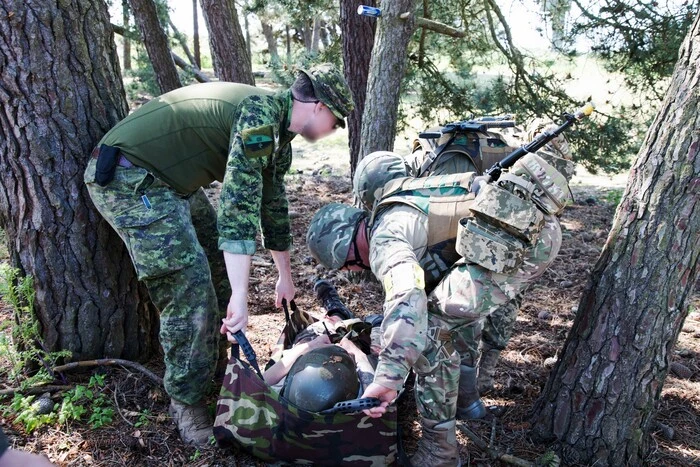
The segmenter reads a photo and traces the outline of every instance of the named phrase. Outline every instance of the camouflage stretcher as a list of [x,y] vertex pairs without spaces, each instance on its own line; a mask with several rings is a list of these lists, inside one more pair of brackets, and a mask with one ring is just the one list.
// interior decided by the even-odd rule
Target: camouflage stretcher
[[[233,355],[228,364],[217,404],[213,433],[219,446],[237,448],[267,462],[281,461],[296,464],[317,464],[327,466],[381,466],[396,465],[398,456],[397,413],[395,404],[389,407],[386,414],[376,419],[368,417],[361,412],[325,414],[310,412],[300,409],[289,402],[257,376],[252,367]],[[287,322],[273,352],[272,363],[280,357],[282,350],[290,347],[298,333],[316,320],[293,305],[291,317],[287,312]]]

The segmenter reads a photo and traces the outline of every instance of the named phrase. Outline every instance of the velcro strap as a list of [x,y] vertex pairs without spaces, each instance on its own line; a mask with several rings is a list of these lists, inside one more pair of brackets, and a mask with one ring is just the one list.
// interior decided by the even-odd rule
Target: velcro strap
[[385,292],[386,299],[390,299],[407,291],[416,288],[423,290],[425,289],[425,285],[424,272],[418,263],[402,263],[390,269],[385,275],[382,280]]

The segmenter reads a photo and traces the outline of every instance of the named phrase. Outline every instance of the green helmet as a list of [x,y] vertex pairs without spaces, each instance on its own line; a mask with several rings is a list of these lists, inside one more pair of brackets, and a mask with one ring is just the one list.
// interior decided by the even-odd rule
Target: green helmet
[[347,351],[336,345],[330,345],[311,350],[297,359],[292,366],[285,382],[282,394],[289,402],[302,409],[313,412],[319,412],[333,407],[335,403],[357,398],[361,386],[356,371],[354,361]]
[[361,201],[365,208],[371,211],[373,209],[375,201],[381,196],[381,189],[390,181],[397,178],[401,178],[409,176],[410,168],[405,158],[398,154],[387,151],[376,151],[369,154],[361,160],[357,165],[353,179],[353,192]]
[[315,96],[329,108],[338,120],[341,127],[345,128],[345,118],[354,110],[354,103],[351,91],[343,75],[332,65],[328,63],[324,63],[313,67],[309,69],[299,69],[299,72],[304,73],[310,80],[314,89]]
[[365,211],[351,206],[338,203],[332,203],[323,207],[315,214],[310,223],[306,237],[307,243],[312,255],[318,262],[331,269],[339,269],[344,265],[358,225],[368,215]]

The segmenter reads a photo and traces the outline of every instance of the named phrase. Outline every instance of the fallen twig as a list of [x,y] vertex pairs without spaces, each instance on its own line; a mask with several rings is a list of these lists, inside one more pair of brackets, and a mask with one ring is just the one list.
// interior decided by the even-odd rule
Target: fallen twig
[[55,367],[52,369],[56,372],[70,370],[78,368],[112,365],[119,365],[136,370],[144,374],[154,382],[161,386],[163,385],[163,379],[152,372],[140,364],[128,360],[118,359],[98,359],[96,360],[78,361]]
[[65,390],[72,389],[72,386],[60,385],[43,385],[41,386],[34,386],[26,388],[8,388],[0,390],[0,397],[8,396],[12,396],[17,393],[25,394],[30,395],[38,394],[42,394],[46,392],[55,392]]
[[469,439],[477,445],[477,447],[489,455],[493,459],[498,460],[521,467],[534,467],[535,464],[515,456],[503,453],[492,447],[491,447],[485,442],[462,422],[458,420],[457,426]]

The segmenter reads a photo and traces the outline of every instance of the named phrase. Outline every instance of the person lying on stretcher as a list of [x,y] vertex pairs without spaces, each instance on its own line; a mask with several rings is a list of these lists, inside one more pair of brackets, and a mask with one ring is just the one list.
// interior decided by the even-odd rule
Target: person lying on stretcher
[[310,325],[296,336],[293,346],[283,352],[281,358],[263,372],[263,380],[291,403],[303,409],[314,412],[319,412],[331,408],[338,402],[358,398],[373,380],[378,355],[381,317],[372,316],[364,321],[356,318],[340,300],[333,285],[323,279],[315,284],[314,289],[328,312],[323,319]]

